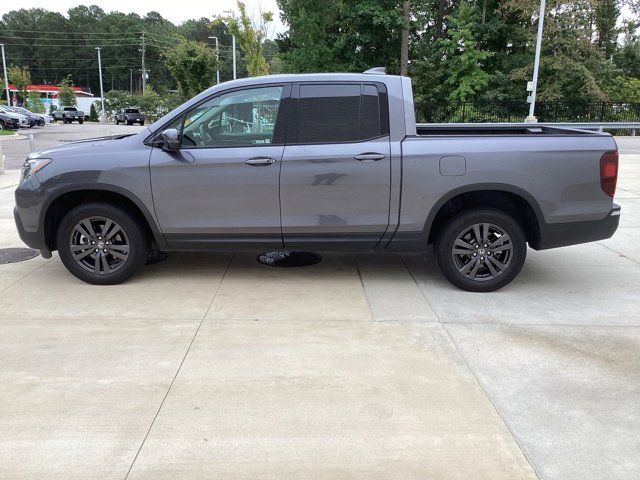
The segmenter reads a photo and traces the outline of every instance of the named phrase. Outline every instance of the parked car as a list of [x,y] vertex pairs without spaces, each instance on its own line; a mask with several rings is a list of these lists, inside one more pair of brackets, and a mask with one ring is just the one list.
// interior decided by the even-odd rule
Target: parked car
[[10,117],[12,117],[18,120],[19,126],[21,128],[28,128],[32,126],[31,123],[27,117],[19,113],[13,111],[10,107],[4,106],[0,106],[0,112]]
[[110,137],[52,147],[27,158],[16,194],[15,220],[22,240],[48,259],[56,249],[69,272],[90,284],[116,284],[132,276],[146,261],[151,250],[281,249],[323,251],[424,252],[432,244],[440,270],[451,283],[468,291],[491,291],[507,285],[520,273],[528,246],[538,250],[610,238],[618,227],[620,207],[613,202],[618,170],[618,151],[610,134],[541,126],[469,127],[416,125],[409,78],[368,73],[288,75],[241,79],[211,87],[135,135]]
[[31,128],[40,124],[44,125],[44,121],[41,118],[36,116],[27,110],[20,107],[7,107],[13,112],[25,116],[29,122],[28,127]]
[[65,123],[71,123],[74,121],[78,121],[79,124],[83,124],[85,117],[84,112],[79,110],[75,107],[71,106],[62,106],[57,110],[52,113],[53,120],[56,121],[61,120]]
[[11,130],[20,128],[20,123],[18,117],[10,116],[0,110],[0,130]]
[[115,115],[115,124],[125,123],[128,125],[133,125],[134,123],[138,123],[143,126],[145,122],[145,115],[136,108],[125,108],[117,111]]
[[11,107],[17,112],[27,116],[35,117],[36,125],[43,126],[48,123],[51,123],[52,120],[50,116],[43,113],[35,113],[28,110],[22,107]]

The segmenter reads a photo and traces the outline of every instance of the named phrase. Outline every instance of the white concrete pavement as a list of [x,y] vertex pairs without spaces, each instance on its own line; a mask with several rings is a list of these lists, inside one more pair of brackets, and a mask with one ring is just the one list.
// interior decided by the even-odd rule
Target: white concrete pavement
[[[327,255],[317,266],[278,270],[255,263],[255,254],[171,254],[168,261],[151,266],[122,286],[98,287],[83,284],[66,272],[56,257],[0,266],[0,441],[0,478],[313,478],[626,479],[640,476],[640,193],[639,156],[622,156],[619,202],[623,207],[621,227],[611,240],[544,252],[530,252],[522,274],[511,286],[489,295],[460,292],[441,279],[431,259],[418,256]],[[0,248],[20,245],[11,216],[12,189],[17,181],[17,170],[0,177]]]

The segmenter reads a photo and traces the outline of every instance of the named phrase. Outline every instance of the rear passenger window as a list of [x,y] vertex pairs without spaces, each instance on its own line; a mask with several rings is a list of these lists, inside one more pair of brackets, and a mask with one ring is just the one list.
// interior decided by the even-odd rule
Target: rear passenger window
[[381,124],[381,108],[377,86],[372,85],[349,84],[302,84],[300,88],[297,113],[297,120],[294,124],[297,132],[292,139],[294,143],[302,144],[317,143],[335,143],[360,141],[386,134]]

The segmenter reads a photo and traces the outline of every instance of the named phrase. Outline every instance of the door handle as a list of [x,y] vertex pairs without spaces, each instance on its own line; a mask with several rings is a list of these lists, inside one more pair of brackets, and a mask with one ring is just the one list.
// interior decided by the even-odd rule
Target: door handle
[[246,164],[252,166],[268,166],[273,164],[277,161],[276,160],[270,157],[254,157],[245,161]]
[[386,156],[384,154],[372,152],[368,152],[366,153],[362,153],[354,156],[353,158],[359,161],[377,161],[385,158]]

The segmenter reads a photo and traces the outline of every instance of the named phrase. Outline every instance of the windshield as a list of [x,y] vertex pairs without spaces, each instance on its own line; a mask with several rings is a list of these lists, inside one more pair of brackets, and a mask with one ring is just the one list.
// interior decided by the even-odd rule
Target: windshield
[[125,109],[124,113],[139,113],[139,110],[137,109]]
[[73,107],[64,107],[64,111],[77,111],[77,108]]

